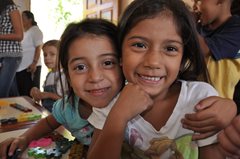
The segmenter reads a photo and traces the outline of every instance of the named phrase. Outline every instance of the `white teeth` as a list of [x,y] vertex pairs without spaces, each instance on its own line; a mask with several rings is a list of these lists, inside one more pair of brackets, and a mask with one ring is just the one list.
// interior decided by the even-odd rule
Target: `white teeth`
[[145,76],[141,76],[143,79],[151,81],[158,81],[162,78],[158,77],[153,77]]

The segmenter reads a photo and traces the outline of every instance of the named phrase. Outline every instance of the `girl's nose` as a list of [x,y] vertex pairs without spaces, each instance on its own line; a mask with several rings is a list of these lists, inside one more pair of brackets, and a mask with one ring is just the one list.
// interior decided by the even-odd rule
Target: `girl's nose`
[[163,60],[160,52],[158,51],[151,50],[153,51],[149,51],[148,54],[147,52],[144,58],[144,64],[145,66],[150,68],[153,69],[160,69],[162,61]]
[[89,71],[89,81],[92,82],[98,82],[102,80],[103,80],[103,74],[101,70],[102,69],[91,69],[93,70]]

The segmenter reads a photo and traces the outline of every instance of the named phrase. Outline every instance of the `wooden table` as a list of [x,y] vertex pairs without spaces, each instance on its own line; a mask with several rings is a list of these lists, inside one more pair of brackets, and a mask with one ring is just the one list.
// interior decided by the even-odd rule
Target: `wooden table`
[[[0,119],[8,118],[13,117],[18,117],[19,115],[24,113],[24,112],[17,109],[13,108],[8,105],[11,103],[17,103],[22,105],[28,108],[32,109],[32,111],[31,113],[37,114],[41,114],[43,119],[45,117],[50,113],[46,110],[46,109],[33,101],[32,98],[31,98],[27,96],[21,96],[19,97],[1,98],[0,99]],[[17,130],[24,129],[28,128],[34,125],[38,120],[34,120],[36,121],[16,122],[18,123],[0,125],[0,133]]]
[[[46,109],[33,101],[30,97],[26,96],[20,96],[20,97],[0,98],[0,119],[4,118],[15,117],[24,112],[21,111],[17,109],[13,108],[8,105],[11,103],[17,103],[29,108],[32,109],[32,113],[37,114],[41,114],[43,118],[50,114]],[[40,120],[35,120],[37,121],[18,122],[13,124],[1,125],[0,126],[0,142],[1,142],[7,138],[11,137],[15,137],[20,135],[24,133],[27,129],[31,127],[39,121]],[[66,138],[70,140],[74,140],[74,138],[68,130],[67,130],[62,126],[59,127],[59,128],[55,130]],[[27,154],[27,150],[21,154],[21,158],[29,158]],[[64,159],[68,158],[69,151],[65,154],[63,154],[62,159]]]

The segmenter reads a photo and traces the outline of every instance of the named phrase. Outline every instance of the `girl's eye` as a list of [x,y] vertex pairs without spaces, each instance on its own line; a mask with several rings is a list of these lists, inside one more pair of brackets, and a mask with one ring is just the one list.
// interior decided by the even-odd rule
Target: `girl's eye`
[[146,48],[145,44],[143,43],[134,43],[132,46],[139,48]]
[[116,62],[115,62],[111,60],[106,60],[108,61],[104,61],[103,66],[107,68],[112,68],[113,66]]
[[176,55],[179,51],[180,50],[176,47],[172,46],[167,46],[165,49],[166,54],[171,55]]
[[166,50],[169,51],[177,51],[177,49],[173,47],[167,47]]
[[87,66],[83,64],[81,64],[77,65],[74,69],[75,70],[83,72],[86,70],[87,70]]
[[49,55],[54,56],[57,55],[53,53]]

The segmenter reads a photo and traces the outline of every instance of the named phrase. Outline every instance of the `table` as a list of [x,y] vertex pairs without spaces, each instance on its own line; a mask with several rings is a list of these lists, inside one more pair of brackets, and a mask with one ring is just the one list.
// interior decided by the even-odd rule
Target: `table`
[[[0,119],[12,117],[16,117],[24,112],[21,111],[16,109],[9,106],[9,104],[13,103],[17,103],[22,105],[28,108],[32,109],[32,111],[31,113],[37,114],[41,114],[43,119],[45,117],[50,113],[46,110],[46,109],[33,101],[32,98],[31,98],[27,96],[18,96],[20,97],[1,98],[0,99]],[[37,121],[37,120],[35,121],[30,121],[13,123],[13,124],[0,125],[0,133],[17,130],[24,129],[28,128],[34,125]],[[1,134],[0,137],[1,139]]]
[[[26,96],[18,96],[20,97],[0,98],[0,119],[12,117],[15,117],[24,112],[17,109],[13,108],[9,106],[11,103],[17,103],[22,105],[33,110],[32,111],[31,113],[37,114],[41,114],[43,118],[50,114],[50,112],[43,107],[37,103],[34,102],[30,97]],[[37,120],[35,121],[18,122],[16,123],[4,125],[0,125],[0,142],[1,142],[7,138],[11,137],[15,137],[20,135],[24,133],[27,129],[31,127],[39,121]],[[68,130],[67,130],[62,126],[60,126],[56,131],[60,134],[66,138],[70,140],[74,140],[74,138]],[[28,157],[27,156],[27,151],[24,151],[22,155],[20,156],[23,158],[30,158]],[[68,158],[68,156],[69,152],[65,154],[63,154],[62,158]]]

